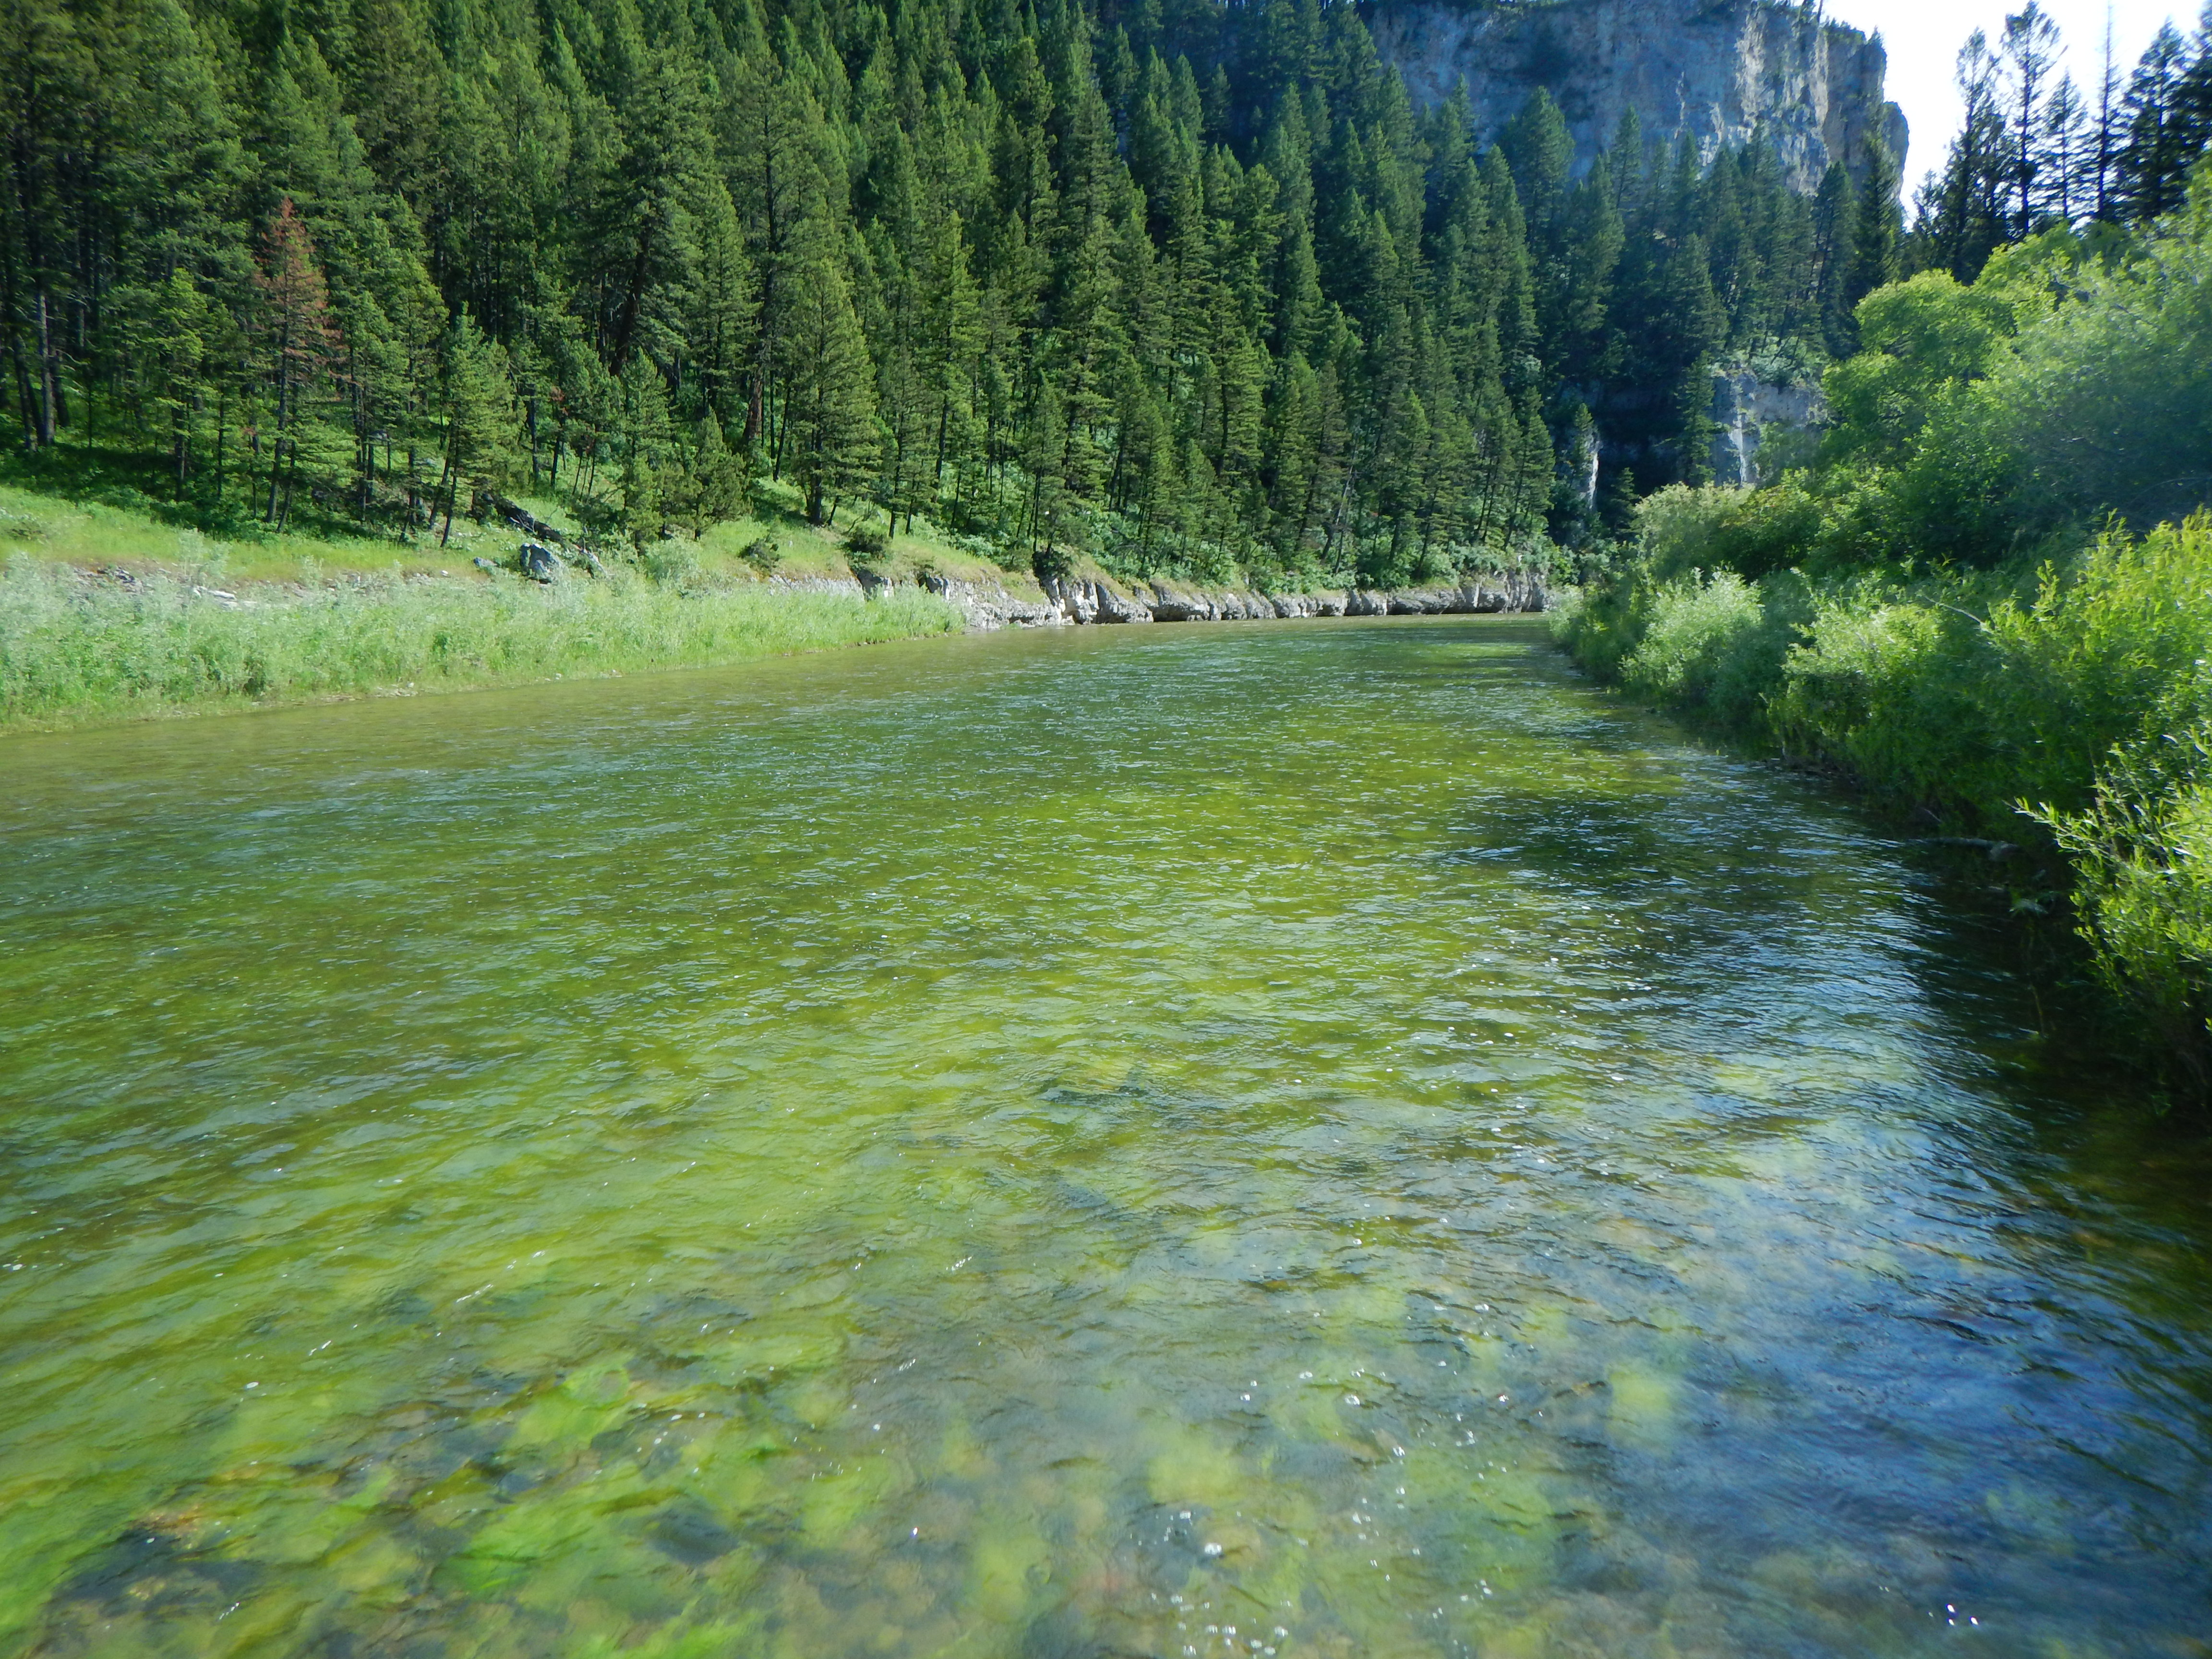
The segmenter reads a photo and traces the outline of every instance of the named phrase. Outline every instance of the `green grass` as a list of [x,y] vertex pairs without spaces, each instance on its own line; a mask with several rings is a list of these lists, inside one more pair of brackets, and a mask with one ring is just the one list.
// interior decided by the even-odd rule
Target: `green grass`
[[457,690],[567,676],[732,663],[772,655],[951,631],[961,624],[958,611],[925,593],[900,589],[874,601],[750,586],[685,589],[630,577],[601,584],[577,578],[548,589],[515,579],[360,578],[292,589],[238,589],[235,607],[171,577],[153,574],[129,586],[17,556],[0,573],[0,730],[363,696],[377,691]]
[[[576,577],[550,588],[475,568],[473,556],[510,556],[516,536],[468,525],[447,550],[289,536],[228,542],[117,505],[67,500],[0,485],[0,731],[359,696],[382,691],[429,691],[668,667],[720,665],[771,655],[950,631],[961,623],[956,610],[910,587],[872,600],[776,589],[756,580],[735,556],[690,560],[660,581],[620,565],[608,581]],[[723,526],[726,544],[747,526]]]

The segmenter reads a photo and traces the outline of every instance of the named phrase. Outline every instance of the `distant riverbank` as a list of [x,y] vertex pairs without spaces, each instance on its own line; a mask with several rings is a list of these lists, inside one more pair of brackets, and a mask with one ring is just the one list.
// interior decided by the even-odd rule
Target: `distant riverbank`
[[94,721],[222,711],[381,695],[405,695],[681,666],[715,666],[781,654],[955,631],[964,624],[959,609],[915,588],[892,590],[874,598],[754,585],[690,591],[641,579],[538,584],[505,574],[359,576],[324,583],[215,586],[158,574],[93,573],[19,556],[0,569],[0,731],[48,728]]
[[720,666],[769,656],[970,629],[1161,621],[1222,621],[1541,610],[1547,597],[1540,585],[1516,579],[1387,593],[1352,591],[1268,596],[1243,590],[1073,580],[1026,594],[1010,585],[939,579],[915,586],[866,577],[780,579],[726,586],[670,586],[623,571],[609,580],[572,576],[544,586],[506,573],[356,574],[331,581],[215,585],[160,573],[85,569],[17,556],[0,568],[0,732],[388,695],[410,695],[659,669]]

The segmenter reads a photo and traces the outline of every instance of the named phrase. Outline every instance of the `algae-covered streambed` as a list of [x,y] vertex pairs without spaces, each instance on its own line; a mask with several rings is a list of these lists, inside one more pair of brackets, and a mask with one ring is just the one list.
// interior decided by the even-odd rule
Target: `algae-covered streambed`
[[0,773],[0,1653],[417,1655],[2182,1655],[2212,1651],[2212,1237],[2200,1144],[2032,1035],[2033,1009],[1908,848],[1806,787],[1599,701],[1518,621],[1125,629],[891,647],[732,671],[10,741]]

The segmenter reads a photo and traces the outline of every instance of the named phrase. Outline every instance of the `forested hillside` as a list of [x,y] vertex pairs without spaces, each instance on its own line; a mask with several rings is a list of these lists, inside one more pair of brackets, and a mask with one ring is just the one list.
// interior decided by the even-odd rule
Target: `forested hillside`
[[1462,106],[1413,109],[1349,4],[1017,6],[1008,1],[635,0],[10,0],[3,43],[10,173],[0,233],[8,417],[51,477],[91,456],[136,489],[223,526],[349,521],[420,537],[501,489],[562,498],[608,538],[643,543],[736,514],[753,478],[787,480],[817,520],[925,516],[1018,562],[1089,553],[1118,568],[1390,583],[1511,559],[1623,520],[1636,491],[1700,472],[1715,356],[1758,353],[1804,374],[1849,343],[1851,305],[1896,270],[1894,181],[1859,191],[1838,167],[1814,200],[1791,193],[1761,145],[1712,160],[1643,140],[1633,123],[1581,181],[1557,110],[1540,94],[1500,143],[1477,154]]
[[1906,252],[1916,274],[1869,295],[1851,319],[1858,351],[1826,372],[1828,423],[1805,464],[1759,490],[1670,487],[1644,501],[1624,565],[1571,603],[1561,632],[1584,665],[1605,678],[1848,775],[1920,826],[1982,851],[2015,914],[2070,918],[2106,989],[2139,1021],[2129,1047],[2165,1062],[2191,1097],[2212,1096],[2212,15],[2191,42],[2166,30],[2123,89],[2109,76],[2090,121],[2069,83],[2050,72],[2059,42],[2032,5],[1995,46],[1976,35],[1960,60],[1970,118],[1928,185]]

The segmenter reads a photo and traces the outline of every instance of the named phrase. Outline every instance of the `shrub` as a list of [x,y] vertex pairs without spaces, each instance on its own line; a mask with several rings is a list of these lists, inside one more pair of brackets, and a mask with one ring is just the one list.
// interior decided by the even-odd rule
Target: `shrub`
[[1977,792],[1964,785],[1962,769],[1975,759],[1983,724],[1970,694],[1975,666],[1969,660],[1980,647],[1972,619],[1872,580],[1814,592],[1803,641],[1790,648],[1782,665],[1782,681],[1768,709],[1768,728],[1787,751],[1839,763],[1877,793],[1906,803],[1954,805]]
[[756,538],[744,547],[739,556],[750,566],[764,575],[773,574],[781,562],[781,554],[779,545],[772,537],[763,534]]
[[1659,490],[1638,506],[1638,534],[1652,574],[1662,579],[1694,568],[1725,568],[1750,578],[1793,564],[1820,534],[1820,507],[1794,475],[1767,489],[1673,485]]
[[640,563],[651,580],[664,586],[681,588],[698,586],[702,569],[696,549],[686,542],[671,541],[650,544],[640,556]]
[[1621,665],[1622,680],[1632,690],[1654,700],[1692,707],[1704,701],[1721,663],[1734,648],[1741,636],[1759,626],[1763,611],[1752,586],[1730,571],[1705,579],[1694,572],[1662,585],[1654,592],[1638,644]]
[[2112,989],[2136,1007],[2204,1088],[2212,1049],[2212,738],[2203,723],[2112,760],[2087,807],[2077,812],[2037,811],[2075,864],[2078,924],[2100,974]]
[[872,565],[881,559],[888,548],[888,537],[882,528],[872,526],[855,526],[846,533],[845,551],[848,562],[861,566]]

